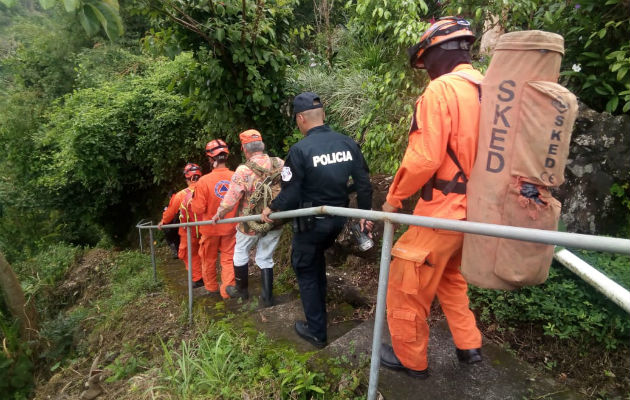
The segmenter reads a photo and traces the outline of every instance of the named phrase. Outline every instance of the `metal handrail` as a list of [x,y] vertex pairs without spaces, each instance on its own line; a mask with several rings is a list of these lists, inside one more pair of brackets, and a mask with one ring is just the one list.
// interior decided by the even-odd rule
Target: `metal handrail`
[[[491,224],[393,213],[328,206],[322,206],[272,213],[269,218],[280,219],[323,214],[384,221],[384,232],[382,241],[381,258],[373,339],[368,392],[368,400],[376,399],[380,360],[380,352],[383,326],[385,318],[385,303],[393,238],[394,224],[412,225],[519,240],[593,250],[625,254],[630,254],[630,240],[626,239],[597,236]],[[560,262],[573,271],[625,310],[630,314],[630,292],[584,262],[580,263],[573,258],[569,259],[565,253],[561,251]],[[192,322],[192,246],[188,246],[188,266],[189,322]],[[211,221],[200,221],[186,223],[162,225],[161,228],[171,228],[186,227],[188,243],[190,243],[192,226],[208,225],[216,223]],[[219,220],[217,224],[251,221],[261,221],[260,214]],[[152,231],[157,225],[138,225],[138,229],[149,229],[151,238],[152,263],[155,277],[155,264]]]
[[[139,243],[140,251],[142,254],[143,250],[142,231],[143,230],[139,227],[150,225],[152,225],[152,221],[145,219],[141,219],[136,225],[137,228],[138,226],[139,239]],[[150,235],[152,231],[153,230],[150,230]]]
[[[328,206],[322,206],[279,212],[270,214],[271,219],[281,219],[322,214],[342,216],[354,218],[365,218],[371,220],[388,220],[393,223],[400,224],[413,225],[498,237],[584,249],[617,253],[630,255],[630,240],[626,239],[536,229],[448,219],[366,210]],[[218,224],[251,221],[261,221],[260,215],[247,216],[231,218],[217,221]],[[185,223],[162,225],[163,228],[187,227],[214,224],[211,220]],[[144,225],[142,229],[157,228],[157,225]]]

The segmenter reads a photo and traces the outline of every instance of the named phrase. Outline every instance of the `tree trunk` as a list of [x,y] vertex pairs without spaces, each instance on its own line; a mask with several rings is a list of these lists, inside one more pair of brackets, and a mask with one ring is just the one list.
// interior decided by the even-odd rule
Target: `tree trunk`
[[17,319],[20,324],[20,331],[22,339],[26,341],[32,340],[37,337],[37,312],[32,302],[27,302],[21,286],[14,272],[2,253],[0,251],[0,289],[2,290],[6,304],[12,316]]

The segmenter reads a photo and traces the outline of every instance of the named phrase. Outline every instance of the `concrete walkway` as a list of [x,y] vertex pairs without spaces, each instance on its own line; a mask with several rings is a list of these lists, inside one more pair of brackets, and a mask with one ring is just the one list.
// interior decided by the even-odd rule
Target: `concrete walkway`
[[[483,352],[484,359],[481,363],[470,365],[459,363],[455,354],[455,349],[445,320],[440,320],[431,326],[429,349],[429,365],[430,377],[425,380],[418,380],[396,371],[380,368],[378,389],[381,397],[387,400],[410,399],[464,400],[471,399],[497,400],[548,399],[569,400],[585,398],[570,389],[557,383],[553,378],[535,370],[528,364],[517,359],[507,351],[484,339]],[[248,310],[257,327],[273,339],[291,343],[301,352],[316,352],[314,357],[331,358],[346,357],[353,366],[365,368],[365,373],[368,377],[374,324],[373,320],[363,321],[344,318],[344,307],[329,306],[329,345],[320,351],[303,340],[295,332],[293,326],[295,321],[304,318],[301,302],[294,292],[276,297],[277,305],[265,309],[256,307],[256,296],[260,293],[259,272],[254,270],[250,278],[250,299],[247,307],[233,299],[225,301],[226,309],[236,312]],[[179,260],[173,260],[160,265],[161,273],[170,289],[187,300],[186,272]],[[196,304],[202,304],[210,310],[217,301],[223,301],[217,296],[207,296],[203,288],[193,290]],[[382,342],[391,343],[386,325]]]
[[[483,348],[484,361],[474,365],[462,364],[457,360],[449,329],[444,319],[432,326],[429,347],[430,378],[423,380],[418,380],[410,377],[403,373],[380,368],[379,391],[384,399],[439,399],[443,400],[470,399],[502,400],[507,399],[583,399],[578,394],[556,383],[553,378],[539,374],[527,364],[518,360],[505,350],[485,340]],[[342,332],[352,326],[352,321],[329,325],[329,345],[318,352],[317,357],[337,357],[344,356],[355,366],[364,365],[368,376],[374,325],[374,321],[370,320],[359,324],[354,323],[355,327],[342,334]],[[315,351],[314,347],[299,338],[293,329],[293,321],[304,318],[300,301],[297,300],[258,311],[254,316],[257,326],[272,338],[293,341],[298,349],[304,351]],[[390,343],[389,331],[385,327],[383,342]]]

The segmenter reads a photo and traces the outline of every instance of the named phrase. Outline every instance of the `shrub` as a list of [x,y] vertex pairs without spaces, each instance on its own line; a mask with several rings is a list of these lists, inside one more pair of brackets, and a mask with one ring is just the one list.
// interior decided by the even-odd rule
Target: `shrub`
[[48,122],[38,143],[42,173],[36,180],[51,208],[58,209],[68,224],[96,223],[104,227],[111,236],[118,239],[123,238],[132,219],[147,215],[154,198],[162,199],[167,187],[181,180],[180,169],[187,161],[200,162],[203,156],[201,149],[205,141],[199,126],[190,120],[184,96],[169,91],[169,86],[182,71],[192,67],[194,63],[190,54],[182,54],[172,61],[162,59],[154,61],[144,74],[128,74],[93,88],[79,89],[51,108]]
[[326,106],[327,122],[339,131],[353,137],[360,145],[372,173],[382,172],[394,173],[402,160],[409,124],[414,102],[425,82],[420,75],[407,70],[405,61],[397,57],[392,61],[387,53],[377,48],[381,46],[354,38],[359,32],[341,30],[340,51],[332,68],[325,61],[314,56],[307,56],[303,65],[293,68],[290,72],[290,84],[294,92],[313,91],[320,95]]
[[21,280],[22,284],[31,287],[27,292],[34,293],[38,290],[34,290],[36,286],[46,286],[53,287],[59,283],[72,265],[76,262],[83,252],[81,247],[61,242],[50,246],[39,253],[34,257],[14,265],[15,270]]
[[[549,277],[544,284],[511,291],[488,290],[471,287],[470,296],[473,307],[481,312],[481,319],[486,322],[494,320],[507,326],[522,323],[532,323],[541,327],[546,335],[563,340],[573,340],[584,344],[594,341],[609,349],[615,349],[619,347],[628,348],[627,338],[630,331],[630,323],[625,312],[570,271],[554,262],[550,269]],[[611,257],[608,269],[616,276],[627,273],[628,257]],[[628,278],[624,277],[625,284],[628,285]]]
[[34,257],[18,263],[14,264],[14,269],[20,280],[26,295],[32,298],[36,303],[37,308],[40,315],[47,315],[60,306],[59,304],[50,304],[57,299],[53,294],[55,288],[63,279],[66,274],[77,261],[83,252],[83,248],[61,242],[55,245],[52,245],[43,250]]
[[0,353],[0,392],[5,398],[18,400],[27,399],[33,387],[33,364],[31,360],[31,351],[28,344],[20,340],[18,324],[14,322],[2,312],[4,304],[0,304],[0,340],[4,348]]
[[539,29],[560,34],[564,37],[566,50],[562,65],[562,74],[565,78],[563,83],[592,108],[613,113],[627,113],[630,109],[630,46],[627,41],[630,34],[630,6],[627,1],[617,0],[602,1],[596,0],[563,1],[547,0],[540,1],[524,0],[494,1],[480,0],[468,0],[456,2],[451,2],[445,7],[448,13],[473,15],[478,23],[491,19],[491,15],[499,16],[499,23],[509,31],[520,30]]
[[81,321],[88,316],[88,311],[84,308],[77,308],[70,312],[59,312],[54,318],[50,318],[42,322],[40,331],[40,335],[44,344],[44,349],[39,355],[40,360],[53,371],[59,367],[65,358],[72,354],[75,349],[75,341],[81,330]]
[[255,127],[263,132],[268,149],[277,149],[281,146],[286,120],[283,111],[285,105],[285,71],[293,59],[289,49],[291,22],[296,0],[273,1],[229,0],[218,2],[211,0],[178,4],[148,0],[136,2],[138,12],[146,14],[154,27],[142,41],[146,51],[172,54],[179,49],[193,52],[196,63],[192,69],[183,72],[175,85],[187,98],[193,111],[192,116],[202,123],[208,131],[226,138],[229,143],[238,143],[238,131]]

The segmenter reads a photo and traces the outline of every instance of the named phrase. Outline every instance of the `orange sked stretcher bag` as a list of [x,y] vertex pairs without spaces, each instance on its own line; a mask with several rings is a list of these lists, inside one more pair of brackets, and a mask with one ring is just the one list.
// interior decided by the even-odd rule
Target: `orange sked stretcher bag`
[[[471,221],[549,230],[557,230],[561,207],[559,201],[552,197],[548,189],[564,183],[564,171],[569,151],[570,138],[577,113],[577,101],[573,94],[557,83],[564,46],[563,36],[541,31],[522,31],[501,35],[481,88],[482,97],[477,157],[467,185],[467,219]],[[462,273],[468,282],[479,287],[509,290],[528,285],[539,284],[546,281],[555,246],[472,234],[464,234]]]

